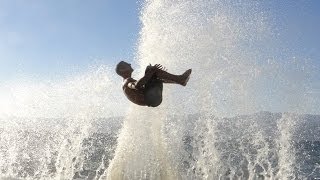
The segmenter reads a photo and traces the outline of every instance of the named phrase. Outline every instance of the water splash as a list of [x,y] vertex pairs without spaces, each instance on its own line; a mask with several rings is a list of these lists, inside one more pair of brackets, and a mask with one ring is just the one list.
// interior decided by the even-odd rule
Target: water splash
[[[305,113],[320,113],[318,99],[308,92],[314,87],[314,66],[306,60],[295,55],[279,53],[279,37],[273,32],[274,26],[270,14],[262,9],[258,2],[240,0],[231,2],[224,1],[186,0],[168,1],[146,0],[143,5],[141,16],[142,26],[135,63],[140,66],[137,74],[142,75],[145,65],[160,63],[167,67],[170,72],[179,74],[190,68],[194,69],[189,84],[185,87],[174,85],[165,85],[163,104],[156,108],[143,107],[132,105],[128,108],[121,108],[128,103],[120,90],[120,77],[115,77],[113,68],[97,67],[86,73],[75,76],[66,80],[49,82],[27,81],[22,80],[2,85],[0,90],[4,100],[0,104],[1,123],[0,132],[0,178],[46,179],[244,179],[292,179],[316,178],[320,176],[319,159],[320,117],[315,115],[297,115]],[[261,110],[286,113],[257,112]]]
[[[114,75],[110,75],[111,70],[105,66],[100,66],[91,71],[63,80],[55,82],[31,82],[23,83],[19,81],[8,83],[1,88],[4,94],[10,94],[7,103],[7,108],[1,109],[1,116],[0,121],[2,125],[0,129],[1,155],[0,171],[2,175],[10,177],[18,177],[28,179],[46,179],[50,178],[71,179],[82,169],[86,158],[84,151],[84,142],[98,129],[93,125],[103,117],[113,117],[121,114],[121,95],[117,88],[120,87],[114,80]],[[109,130],[110,135],[106,135],[113,137],[114,130]],[[115,123],[111,121],[110,126]],[[118,98],[118,102],[113,100]]]
[[[110,179],[163,179],[162,172],[171,172],[175,179],[216,179],[226,177],[232,178],[239,177],[252,179],[265,177],[270,178],[294,177],[294,160],[287,162],[294,152],[284,150],[292,148],[290,134],[295,125],[286,128],[280,125],[286,121],[291,122],[290,118],[283,116],[284,121],[280,121],[279,132],[272,131],[276,141],[269,139],[267,124],[262,131],[260,121],[244,117],[236,118],[237,122],[225,122],[227,119],[219,118],[244,114],[250,114],[261,110],[286,111],[302,113],[307,111],[306,103],[309,109],[315,108],[306,96],[306,87],[310,85],[309,76],[312,72],[312,68],[304,64],[303,69],[295,68],[296,60],[292,61],[290,55],[281,55],[274,48],[280,40],[272,30],[274,25],[268,13],[263,11],[259,3],[250,1],[206,1],[202,0],[192,1],[163,1],[149,0],[144,3],[141,16],[142,26],[137,59],[138,63],[141,67],[140,75],[146,65],[160,63],[167,67],[171,73],[180,73],[189,68],[193,68],[192,78],[186,88],[166,84],[164,91],[164,102],[161,107],[156,109],[138,109],[134,107],[126,116],[127,123],[119,137],[119,142],[113,162],[118,165],[109,168]],[[178,157],[183,158],[179,153],[186,155],[183,144],[177,145],[185,137],[176,131],[184,132],[186,127],[177,125],[164,133],[167,124],[163,124],[164,119],[181,122],[190,120],[183,117],[193,113],[200,113],[201,115],[194,124],[197,128],[189,131],[193,132],[194,141],[187,138],[190,146],[199,148],[188,155],[195,159],[182,161]],[[296,86],[297,75],[302,82],[303,86]],[[275,147],[278,143],[282,153],[278,154]],[[164,149],[170,152],[162,151],[162,155],[157,154],[158,149]],[[124,149],[131,146],[137,152],[131,153],[131,148]],[[181,115],[173,119],[168,118],[177,114]],[[158,138],[151,138],[153,133],[157,134]],[[187,176],[182,174],[182,168],[187,172]],[[188,164],[189,168],[183,167],[181,163]],[[155,148],[154,143],[163,145]],[[293,89],[290,93],[286,93],[289,89]],[[292,99],[293,95],[300,98]],[[235,131],[242,128],[243,132]],[[297,74],[294,79],[291,74]],[[268,122],[275,124],[276,120]],[[114,171],[118,172],[113,176]]]

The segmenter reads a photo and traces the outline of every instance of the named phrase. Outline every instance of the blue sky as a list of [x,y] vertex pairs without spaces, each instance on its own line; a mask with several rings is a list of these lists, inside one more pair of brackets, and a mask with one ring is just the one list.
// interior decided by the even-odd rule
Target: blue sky
[[[56,74],[63,74],[68,73],[74,69],[86,69],[91,65],[95,63],[108,64],[114,65],[119,59],[133,59],[140,28],[139,15],[140,3],[135,0],[94,0],[90,1],[68,0],[63,1],[49,0],[0,0],[0,80],[10,79],[20,74],[32,75],[49,77]],[[270,11],[277,22],[284,44],[287,44],[291,50],[311,58],[314,63],[319,67],[320,55],[320,1],[316,0],[298,0],[294,1],[288,0],[277,1],[262,1],[263,6],[269,13]]]
[[139,11],[140,5],[134,0],[96,0],[88,1],[68,0],[64,1],[48,0],[32,0],[28,1],[20,0],[0,0],[0,79],[9,79],[14,77],[18,74],[48,76],[58,73],[68,73],[70,69],[86,69],[90,64],[97,63],[101,63],[105,64],[112,63],[120,59],[128,59],[132,58],[138,37],[139,27]]
[[271,15],[276,19],[276,24],[281,27],[280,31],[282,40],[284,40],[293,51],[298,51],[305,54],[307,56],[313,56],[320,57],[320,38],[319,34],[320,30],[320,1],[316,0],[296,0],[294,1],[286,0],[284,1],[270,1],[268,5],[266,2],[266,9],[271,8],[273,13],[275,13]]

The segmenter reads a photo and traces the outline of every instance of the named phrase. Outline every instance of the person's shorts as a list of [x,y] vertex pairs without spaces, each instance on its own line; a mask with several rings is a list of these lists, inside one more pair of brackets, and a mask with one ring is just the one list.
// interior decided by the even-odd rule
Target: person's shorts
[[[154,75],[145,85],[144,96],[145,94],[145,101],[147,105],[147,106],[152,107],[156,107],[160,105],[162,101],[162,98],[163,84],[162,80],[158,79],[156,75]],[[148,68],[148,66],[146,70],[147,72]]]

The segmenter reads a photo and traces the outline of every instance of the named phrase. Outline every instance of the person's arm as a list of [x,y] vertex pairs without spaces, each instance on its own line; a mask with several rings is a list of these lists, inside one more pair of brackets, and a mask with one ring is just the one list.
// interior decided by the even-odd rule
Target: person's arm
[[149,68],[145,74],[144,77],[143,77],[139,80],[135,82],[134,87],[137,89],[143,89],[145,84],[149,81],[154,74],[155,73],[159,70],[165,69],[160,64],[156,64],[153,66],[149,67]]
[[135,83],[135,85],[137,88],[142,89],[144,85],[148,82],[153,75],[155,71],[156,70],[150,70],[143,76],[145,77],[143,77]]
[[124,85],[122,86],[127,87],[131,89],[137,89],[136,86],[136,82],[138,82],[134,79],[132,78],[128,78],[124,81]]
[[143,77],[139,80],[136,82],[136,87],[142,89],[143,87],[150,79],[154,74],[155,73],[159,70],[163,70],[165,68],[161,66],[163,65],[157,64],[153,65],[155,66],[148,66],[148,69],[145,74],[144,77]]

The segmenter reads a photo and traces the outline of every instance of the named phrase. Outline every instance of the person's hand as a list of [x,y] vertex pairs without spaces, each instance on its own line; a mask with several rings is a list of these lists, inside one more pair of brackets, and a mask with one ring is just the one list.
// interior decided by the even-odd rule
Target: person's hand
[[167,69],[160,64],[156,64],[152,67],[155,68],[157,70],[161,70],[166,71]]
[[147,68],[147,70],[145,74],[145,76],[150,76],[150,77],[155,73],[158,71],[167,71],[167,69],[160,64],[156,64],[153,66],[150,64]]

